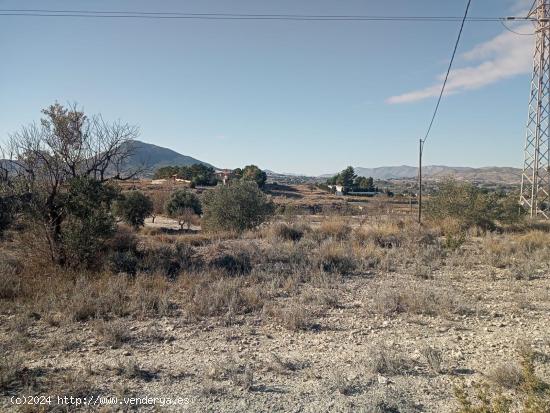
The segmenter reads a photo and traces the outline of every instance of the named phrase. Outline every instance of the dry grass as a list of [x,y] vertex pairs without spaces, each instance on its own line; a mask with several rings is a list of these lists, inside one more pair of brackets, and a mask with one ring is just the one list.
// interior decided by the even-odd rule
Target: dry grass
[[443,353],[439,350],[429,346],[427,346],[423,348],[422,347],[421,352],[432,371],[439,374],[444,372],[443,366]]
[[10,351],[2,346],[0,349],[0,391],[4,391],[12,387],[17,381],[19,374],[23,367],[23,359],[19,356]]
[[231,382],[235,386],[247,390],[251,390],[254,380],[254,371],[252,366],[248,363],[239,362],[235,357],[231,356],[226,359],[213,363],[207,368],[206,375],[209,379],[218,381],[227,380]]
[[372,346],[369,352],[369,357],[367,361],[367,370],[372,373],[386,375],[399,375],[411,372],[414,366],[412,360],[393,348],[388,347],[381,343]]
[[338,241],[346,240],[351,237],[352,230],[349,224],[344,220],[336,218],[331,218],[322,222],[319,228],[317,228],[315,232],[317,236],[321,239],[330,239]]
[[95,330],[98,335],[102,340],[104,344],[113,348],[117,348],[121,347],[124,343],[130,340],[130,336],[129,332],[128,325],[119,319],[117,319],[110,321],[98,320],[95,325]]
[[466,314],[470,311],[465,301],[456,291],[452,291],[433,285],[417,285],[419,284],[399,285],[383,284],[378,288],[374,301],[374,312],[387,316],[398,313],[408,313],[435,316],[446,316],[454,314]]
[[321,270],[327,273],[343,275],[349,275],[357,268],[357,262],[352,250],[341,244],[333,242],[324,243],[319,252],[319,256],[318,261],[320,270]]
[[270,238],[275,240],[290,241],[296,242],[301,240],[305,233],[312,230],[307,226],[302,224],[298,224],[294,223],[290,224],[282,222],[273,224],[269,229],[268,232]]
[[394,248],[399,247],[402,243],[402,239],[403,235],[402,226],[397,223],[391,222],[381,222],[383,223],[371,224],[366,224],[354,230],[354,238],[359,242],[363,244],[372,244],[382,248]]
[[281,307],[274,303],[269,303],[264,306],[263,313],[265,317],[273,319],[285,328],[291,331],[304,331],[309,329],[313,326],[313,322],[311,312],[304,306],[296,303],[292,303],[284,307]]
[[357,390],[357,386],[354,380],[350,380],[346,373],[338,369],[332,371],[332,372],[328,379],[328,386],[332,391],[336,391],[341,394],[345,396],[350,396],[354,394]]
[[205,277],[192,277],[184,281],[185,287],[185,308],[189,317],[200,317],[220,315],[233,316],[259,310],[263,307],[265,300],[265,291],[258,285],[247,287],[242,279],[226,278],[216,279]]
[[504,388],[511,389],[516,389],[522,384],[523,380],[523,375],[520,365],[509,363],[501,364],[495,367],[488,372],[487,377],[489,381],[500,386]]

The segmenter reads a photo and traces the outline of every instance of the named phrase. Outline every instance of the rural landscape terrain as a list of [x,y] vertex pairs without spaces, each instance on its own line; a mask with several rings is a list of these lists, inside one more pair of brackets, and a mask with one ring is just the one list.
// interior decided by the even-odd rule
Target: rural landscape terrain
[[546,413],[550,411],[550,224],[529,219],[518,205],[518,171],[435,168],[428,178],[425,216],[421,226],[417,221],[418,200],[412,172],[378,175],[350,167],[333,176],[310,178],[264,172],[255,165],[224,171],[204,162],[136,141],[137,132],[130,124],[101,122],[75,108],[55,104],[44,110],[40,122],[16,132],[3,149],[2,174],[0,265],[0,410],[25,412],[66,411],[238,412],[501,413]]

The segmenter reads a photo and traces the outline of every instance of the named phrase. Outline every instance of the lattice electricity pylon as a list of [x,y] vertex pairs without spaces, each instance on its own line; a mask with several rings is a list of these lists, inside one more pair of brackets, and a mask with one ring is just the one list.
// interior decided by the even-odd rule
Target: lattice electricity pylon
[[533,66],[533,70],[525,146],[525,153],[522,177],[520,202],[529,212],[532,218],[539,217],[550,218],[550,0],[537,0],[536,5],[529,13],[529,17],[533,18],[536,29],[536,43]]

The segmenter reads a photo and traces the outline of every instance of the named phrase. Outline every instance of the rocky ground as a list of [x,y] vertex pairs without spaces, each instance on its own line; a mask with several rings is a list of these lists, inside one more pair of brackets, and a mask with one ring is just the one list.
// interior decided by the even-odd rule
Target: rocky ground
[[[403,271],[352,276],[332,286],[301,286],[299,298],[304,305],[293,316],[308,327],[297,331],[285,327],[271,318],[267,310],[250,314],[208,318],[196,321],[176,316],[149,319],[123,318],[112,333],[102,331],[97,322],[52,325],[30,314],[20,341],[28,390],[8,391],[2,403],[1,411],[41,411],[30,406],[28,410],[10,403],[10,395],[30,394],[46,381],[53,395],[92,397],[154,397],[187,398],[179,405],[152,406],[104,405],[101,411],[252,412],[454,412],[458,406],[453,395],[454,386],[498,379],[492,371],[499,366],[517,364],[519,348],[531,346],[537,356],[537,373],[542,377],[550,378],[550,320],[550,275],[544,272],[529,280],[516,280],[506,271],[480,266],[446,267],[435,272],[428,281]],[[3,314],[0,325],[2,340],[12,339],[15,314]],[[407,311],[399,311],[401,296],[402,292],[409,293]],[[275,304],[281,307],[295,298],[280,295]],[[98,412],[99,406],[79,409]]]

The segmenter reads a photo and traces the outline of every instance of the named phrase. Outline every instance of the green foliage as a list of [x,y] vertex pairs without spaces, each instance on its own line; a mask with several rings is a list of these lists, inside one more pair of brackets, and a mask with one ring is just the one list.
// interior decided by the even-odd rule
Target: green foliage
[[447,218],[453,218],[459,221],[462,226],[466,228],[474,226],[478,226],[485,229],[495,229],[496,222],[511,223],[516,222],[521,219],[520,208],[517,204],[514,204],[512,197],[504,197],[495,193],[488,193],[480,189],[469,183],[447,180],[440,187],[427,203],[427,213],[432,219],[439,220]]
[[74,267],[95,267],[98,262],[98,255],[105,251],[107,242],[115,232],[115,221],[110,211],[112,202],[117,196],[116,189],[91,178],[80,177],[74,179],[69,182],[67,193],[63,196],[61,201],[65,208],[66,216],[61,229],[61,235],[67,264]]
[[7,228],[13,223],[14,219],[14,208],[15,210],[14,201],[9,197],[0,197],[0,237]]
[[217,180],[214,168],[201,164],[195,164],[188,166],[168,166],[160,168],[155,172],[154,179],[168,179],[176,176],[177,178],[191,181],[195,185],[199,185],[212,186],[217,184]]
[[336,178],[336,183],[345,187],[345,188],[349,188],[353,187],[355,180],[358,176],[356,175],[353,167],[349,166],[340,173]]
[[365,192],[375,192],[379,190],[374,184],[374,179],[371,177],[358,177],[355,173],[354,167],[349,166],[338,174],[332,177],[327,180],[327,185],[341,185],[344,187],[344,191],[347,192],[351,190]]
[[243,231],[247,229],[251,229],[266,221],[274,212],[274,207],[271,201],[258,187],[254,182],[245,181],[241,182],[236,182],[226,186],[219,186],[210,191],[206,192],[203,197],[204,211],[204,215],[202,221],[204,228],[211,231],[226,230]]
[[119,216],[124,222],[136,229],[144,225],[145,218],[151,215],[153,211],[153,203],[151,199],[140,191],[133,191],[127,194],[123,194],[115,204],[115,214]]
[[455,396],[460,406],[456,413],[546,413],[550,413],[550,386],[542,380],[535,374],[534,357],[532,351],[522,355],[522,371],[521,384],[512,397],[506,396],[502,394],[502,389],[494,387],[484,384],[475,386],[475,397],[470,397],[464,387],[455,388]]
[[177,190],[171,194],[165,205],[165,210],[167,214],[171,217],[176,218],[186,209],[191,209],[194,213],[198,215],[202,213],[202,209],[200,201],[198,197],[193,193],[189,191],[185,190]]
[[496,219],[501,223],[506,224],[514,224],[520,222],[526,215],[526,211],[518,202],[519,194],[512,193],[507,195],[501,196],[498,200],[498,207],[496,215]]
[[372,177],[367,178],[365,177],[357,177],[355,181],[354,186],[357,190],[368,192],[372,192],[376,190],[376,188],[374,185],[374,181]]
[[179,190],[172,193],[165,206],[166,213],[171,217],[178,220],[178,222],[182,230],[184,224],[187,224],[187,229],[189,230],[192,223],[196,220],[196,216],[202,214],[202,207],[199,198],[192,192],[185,190]]
[[242,180],[255,182],[259,188],[263,188],[266,182],[267,178],[267,174],[255,165],[247,165],[240,173],[241,177],[240,179]]

